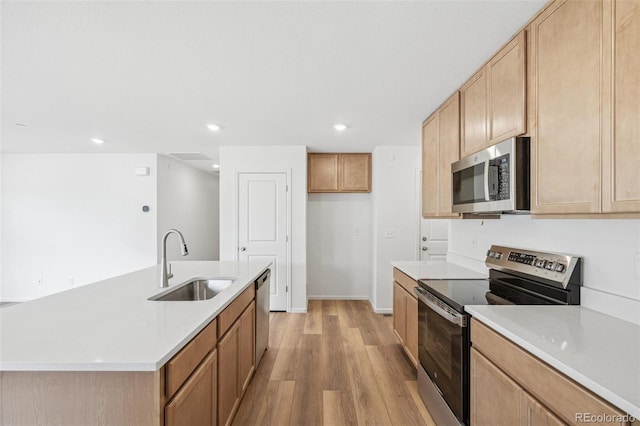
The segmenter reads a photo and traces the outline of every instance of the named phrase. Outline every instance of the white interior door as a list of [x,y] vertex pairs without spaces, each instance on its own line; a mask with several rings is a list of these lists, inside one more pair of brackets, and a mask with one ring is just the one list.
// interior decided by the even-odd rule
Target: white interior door
[[238,261],[250,261],[267,260],[272,262],[272,269],[270,296],[270,310],[275,311],[287,311],[288,269],[288,258],[287,254],[288,236],[288,228],[287,177],[286,173],[266,173],[238,172]]
[[448,234],[450,219],[425,219],[421,218],[422,212],[422,170],[416,170],[416,198],[418,202],[416,206],[418,221],[418,229],[417,258],[420,260],[440,260],[445,261],[448,248]]
[[449,219],[421,219],[419,247],[420,260],[446,260],[446,255],[448,248],[448,237]]

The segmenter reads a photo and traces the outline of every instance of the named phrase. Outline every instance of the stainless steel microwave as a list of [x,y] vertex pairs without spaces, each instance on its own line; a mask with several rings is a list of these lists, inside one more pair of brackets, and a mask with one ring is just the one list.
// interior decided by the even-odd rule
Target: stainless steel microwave
[[530,208],[530,145],[528,137],[514,137],[468,156],[451,164],[452,180],[452,211],[462,213],[511,213],[528,212]]

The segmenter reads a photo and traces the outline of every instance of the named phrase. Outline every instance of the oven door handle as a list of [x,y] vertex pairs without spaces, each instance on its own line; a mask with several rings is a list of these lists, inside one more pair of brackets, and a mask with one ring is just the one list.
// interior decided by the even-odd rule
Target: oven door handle
[[430,308],[440,316],[452,323],[457,325],[462,328],[467,326],[466,315],[456,312],[451,312],[444,307],[447,305],[440,301],[425,290],[419,287],[415,287],[414,291],[419,300],[426,304]]

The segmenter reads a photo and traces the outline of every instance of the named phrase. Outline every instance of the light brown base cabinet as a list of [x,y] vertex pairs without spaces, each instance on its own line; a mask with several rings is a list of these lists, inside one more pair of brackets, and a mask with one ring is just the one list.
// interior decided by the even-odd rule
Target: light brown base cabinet
[[401,343],[405,352],[415,367],[417,367],[418,359],[418,302],[416,297],[413,292],[413,288],[417,286],[416,281],[409,277],[399,270],[394,268],[393,273],[394,277],[393,290],[393,323],[394,331]]
[[54,426],[106,424],[112,425],[167,426],[213,426],[230,424],[255,370],[255,289],[253,284],[242,293],[159,370],[150,372],[92,372],[88,371],[52,372],[0,372],[0,425],[29,425],[44,424]]
[[615,420],[607,423],[588,422],[591,424],[630,425],[625,419],[625,413],[607,402],[477,320],[472,318],[471,329],[472,348],[471,353],[471,398],[470,417],[472,426],[527,425],[535,426],[552,425],[580,424],[580,414],[587,413]]

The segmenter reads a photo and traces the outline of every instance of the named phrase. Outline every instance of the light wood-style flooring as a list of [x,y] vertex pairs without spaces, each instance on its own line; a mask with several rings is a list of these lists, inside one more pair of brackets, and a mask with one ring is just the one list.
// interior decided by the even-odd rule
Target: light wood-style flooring
[[416,371],[404,354],[392,330],[392,317],[373,313],[367,301],[323,301],[309,301],[308,314],[271,313],[269,347],[256,371],[235,417],[233,425],[363,425],[367,424],[436,426],[417,394]]

